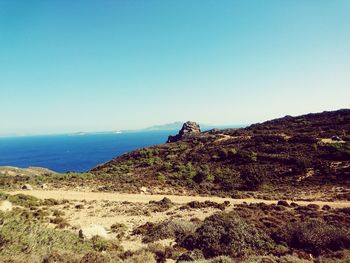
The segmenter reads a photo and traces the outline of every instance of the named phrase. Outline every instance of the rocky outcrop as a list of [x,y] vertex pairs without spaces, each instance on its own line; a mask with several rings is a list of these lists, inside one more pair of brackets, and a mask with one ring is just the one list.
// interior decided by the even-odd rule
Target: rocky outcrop
[[106,238],[107,237],[107,233],[104,227],[100,225],[94,224],[90,224],[89,226],[82,228],[79,231],[79,237],[85,240],[86,239],[90,239],[95,236],[100,236],[98,237]]
[[33,187],[29,184],[24,184],[22,187],[23,190],[33,190]]
[[13,207],[11,202],[7,200],[4,200],[0,201],[0,211],[4,212],[11,211],[12,211],[12,209]]
[[187,137],[189,137],[200,133],[201,132],[199,124],[195,123],[197,122],[187,121],[188,122],[184,123],[181,129],[177,135],[173,136],[170,135],[168,138],[167,143],[175,142]]

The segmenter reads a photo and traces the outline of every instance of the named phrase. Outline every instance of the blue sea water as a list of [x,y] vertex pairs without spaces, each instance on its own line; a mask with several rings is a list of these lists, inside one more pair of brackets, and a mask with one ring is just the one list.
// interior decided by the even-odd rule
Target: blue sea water
[[14,166],[22,168],[26,168],[31,166],[44,167],[59,172],[63,172],[72,171],[81,172],[89,170],[97,165],[108,161],[115,157],[139,148],[164,143],[167,139],[168,135],[176,133],[178,131],[153,131],[151,132],[133,132],[116,134],[114,133],[75,135],[58,135],[0,138],[0,166]]

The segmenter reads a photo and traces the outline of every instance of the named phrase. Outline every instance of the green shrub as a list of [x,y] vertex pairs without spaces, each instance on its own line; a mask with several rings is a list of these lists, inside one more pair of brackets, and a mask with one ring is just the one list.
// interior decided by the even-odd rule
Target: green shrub
[[[107,263],[111,262],[111,261],[107,255],[93,251],[91,252],[89,252],[83,256],[79,263]],[[61,262],[61,260],[57,260],[55,261],[50,261],[50,263],[53,262],[51,263]],[[67,263],[71,263],[71,261],[67,261]],[[42,262],[45,263],[47,262]],[[48,261],[47,263],[49,263]]]
[[148,251],[144,250],[138,250],[140,251],[132,252],[130,251],[127,256],[123,258],[123,262],[126,263],[155,263],[157,262],[154,256],[154,254]]
[[173,175],[177,175],[172,177],[177,178],[183,180],[184,180],[188,183],[191,184],[193,183],[193,179],[196,175],[198,171],[198,168],[194,167],[191,162],[189,162],[184,165],[185,164],[178,164],[174,165],[173,172],[174,172]]
[[237,151],[237,153],[233,156],[236,156],[238,160],[248,163],[255,162],[257,161],[257,153],[253,151],[245,150],[241,149]]
[[69,225],[68,221],[64,218],[59,215],[56,216],[50,219],[50,223],[58,225],[55,227],[58,228],[62,229],[68,227]]
[[151,156],[152,157],[149,157],[141,159],[141,165],[144,166],[148,166],[161,165],[163,161],[160,157],[156,156],[155,157]]
[[214,177],[211,175],[209,166],[207,165],[201,165],[196,172],[196,174],[193,178],[193,180],[197,183],[201,183],[205,181],[213,181]]
[[166,180],[166,176],[164,174],[160,173],[159,173],[157,177],[159,181],[164,182]]
[[196,228],[196,224],[192,222],[185,221],[185,220],[174,219],[172,220],[168,220],[158,223],[147,223],[141,226],[134,230],[133,234],[139,234],[143,235],[143,242],[149,243],[150,242],[154,242],[158,240],[165,239],[176,239],[174,238],[180,239],[186,235],[193,233]]
[[242,170],[241,173],[241,178],[243,182],[243,186],[244,190],[256,191],[260,189],[263,185],[265,181],[267,176],[266,171],[263,167],[258,165],[253,165],[255,166],[249,166]]
[[58,174],[52,174],[54,175],[44,177],[44,181],[52,182],[53,181],[63,181],[71,179],[76,179],[85,180],[94,178],[96,176],[93,174],[88,172],[84,173],[70,172],[66,172],[68,173]]
[[299,174],[306,173],[304,172],[308,169],[307,168],[311,167],[311,161],[307,158],[303,156],[298,156],[291,159],[291,160],[296,166],[295,172]]
[[230,205],[230,202],[228,201],[224,201],[223,203],[219,203],[207,200],[203,202],[196,201],[192,201],[184,205],[179,208],[180,210],[189,209],[199,209],[208,208],[210,207],[218,209],[223,210]]
[[169,160],[174,160],[178,158],[179,157],[175,154],[170,154],[166,156],[166,159]]
[[315,255],[319,255],[322,251],[333,250],[338,250],[346,248],[350,248],[350,230],[347,226],[337,225],[333,225],[328,223],[321,219],[308,219],[301,222],[294,223],[290,223],[283,227],[273,234],[273,238],[278,242],[284,242],[290,246],[294,248],[301,249],[306,251]]
[[141,158],[150,158],[153,154],[153,153],[152,149],[150,149],[144,148],[146,149],[141,149],[138,153]]
[[217,213],[205,219],[201,227],[196,230],[194,234],[188,236],[182,240],[181,245],[189,250],[200,249],[206,257],[213,257],[221,255],[225,255],[233,257],[237,257],[255,253],[262,254],[267,253],[273,248],[272,241],[265,233],[246,221],[234,212],[228,213]]
[[236,188],[241,184],[240,173],[234,170],[232,170],[228,168],[216,168],[214,171],[214,182],[219,184],[223,190],[228,192],[231,191]]
[[118,173],[126,173],[130,172],[131,168],[131,167],[125,164],[119,164],[121,165],[114,166],[112,170],[113,172]]
[[226,160],[228,157],[228,153],[227,149],[223,148],[222,148],[218,150],[218,155],[221,160]]
[[328,148],[330,151],[330,156],[332,159],[349,160],[350,158],[350,143],[348,142],[339,144],[330,144]]
[[164,198],[158,201],[149,201],[149,204],[152,205],[153,211],[154,212],[163,212],[169,210],[172,206],[173,208],[174,204],[169,198],[165,197]]
[[13,211],[9,213],[0,213],[0,220],[1,224],[0,229],[0,256],[9,255],[31,254],[38,256],[45,255],[48,251],[59,250],[76,253],[81,253],[92,250],[91,243],[81,241],[78,236],[70,232],[47,228],[39,222],[28,219],[22,212],[22,214],[17,211]]
[[116,234],[116,238],[119,239],[123,238],[126,234],[127,230],[127,226],[124,224],[120,223],[116,223],[111,226],[111,231]]
[[58,210],[54,210],[53,212],[53,216],[64,216],[65,213],[62,211]]
[[292,137],[288,140],[291,143],[299,143],[310,144],[317,143],[318,139],[310,135],[300,134],[299,134]]
[[106,240],[103,238],[98,236],[94,236],[91,240],[92,242],[92,246],[94,250],[99,252],[106,251],[109,249],[110,249],[110,243]]
[[229,159],[235,158],[237,154],[237,150],[233,148],[228,150],[228,155],[227,153]]
[[8,200],[14,204],[17,205],[29,208],[39,206],[43,204],[43,201],[33,196],[22,194],[20,194],[12,195],[1,192],[0,193],[0,199],[3,200],[7,199]]

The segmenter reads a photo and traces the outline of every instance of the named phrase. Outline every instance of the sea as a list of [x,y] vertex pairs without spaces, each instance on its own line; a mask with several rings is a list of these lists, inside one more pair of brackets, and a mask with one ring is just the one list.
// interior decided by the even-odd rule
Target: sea
[[0,166],[13,166],[22,168],[33,167],[44,167],[60,173],[69,172],[82,172],[87,171],[100,164],[108,161],[123,154],[140,148],[165,143],[169,135],[177,134],[177,130],[134,132],[112,133],[103,133],[87,134],[81,133],[77,134],[57,135],[36,136],[16,137],[4,137],[0,138]]

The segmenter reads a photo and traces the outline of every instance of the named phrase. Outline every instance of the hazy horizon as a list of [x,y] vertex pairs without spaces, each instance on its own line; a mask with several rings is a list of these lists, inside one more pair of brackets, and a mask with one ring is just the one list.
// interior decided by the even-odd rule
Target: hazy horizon
[[0,136],[9,135],[53,134],[138,129],[179,120],[188,120],[215,125],[230,125],[256,123],[279,117],[350,108],[350,1],[332,1],[165,1],[28,1],[2,0],[0,4]]
[[[122,129],[100,130],[80,130],[64,131],[60,131],[52,133],[26,133],[18,134],[20,133],[6,134],[0,134],[0,138],[3,137],[17,137],[30,136],[63,135],[72,135],[82,133],[92,134],[96,133],[104,133],[127,132],[137,132],[141,131],[141,132],[145,131],[146,132],[157,131],[157,130],[158,129],[153,130],[150,128],[156,128],[154,127],[169,125],[177,123],[181,123],[182,124],[186,122],[187,121],[172,121],[174,122],[164,123],[160,123],[152,125],[145,127],[136,128],[132,129]],[[232,128],[243,127],[251,124],[248,123],[244,124],[215,124],[203,123],[199,123],[203,131],[203,125],[205,130],[207,127],[214,128]],[[164,129],[162,128],[158,130],[159,131],[167,131],[165,130],[174,131],[178,129]]]

